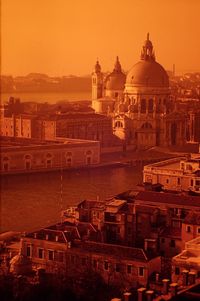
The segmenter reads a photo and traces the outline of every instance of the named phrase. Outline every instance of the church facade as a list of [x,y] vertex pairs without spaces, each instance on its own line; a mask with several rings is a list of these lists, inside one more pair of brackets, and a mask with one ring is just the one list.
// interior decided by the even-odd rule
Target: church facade
[[148,34],[141,51],[140,61],[133,66],[127,74],[123,73],[118,57],[112,72],[105,76],[98,61],[92,74],[92,106],[96,113],[104,114],[112,117],[113,123],[113,130],[114,134],[124,141],[125,144],[132,144],[139,148],[149,148],[155,146],[179,146],[185,144],[189,126],[188,118],[187,114],[183,113],[177,112],[175,107],[173,98],[171,94],[168,75],[164,68],[156,61],[154,50]]

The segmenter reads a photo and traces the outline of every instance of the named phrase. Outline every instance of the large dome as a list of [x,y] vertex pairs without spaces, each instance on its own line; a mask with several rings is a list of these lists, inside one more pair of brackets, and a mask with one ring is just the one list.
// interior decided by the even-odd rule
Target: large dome
[[169,87],[169,79],[167,74],[165,70],[160,64],[153,60],[141,60],[133,66],[127,75],[126,82],[127,85],[151,87]]
[[113,72],[109,73],[105,79],[105,89],[110,90],[124,90],[124,88],[126,80],[126,75],[122,72],[121,67],[121,65],[119,61],[118,57],[117,57]]
[[133,87],[147,87],[168,88],[169,86],[169,79],[167,74],[164,68],[158,63],[156,61],[152,43],[149,39],[149,32],[147,35],[147,39],[146,39],[142,48],[141,56],[141,60],[133,66],[129,72],[128,72],[126,80],[126,86],[128,87],[132,86]]

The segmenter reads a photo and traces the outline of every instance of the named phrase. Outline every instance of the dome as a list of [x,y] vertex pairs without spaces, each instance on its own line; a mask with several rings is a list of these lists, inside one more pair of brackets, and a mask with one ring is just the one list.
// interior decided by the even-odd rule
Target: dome
[[160,64],[153,60],[141,60],[133,66],[127,75],[126,82],[127,85],[139,86],[160,87],[164,87],[168,88],[169,86],[169,79],[167,74],[165,70]]
[[168,88],[169,86],[169,79],[167,74],[165,70],[160,64],[156,62],[152,43],[149,39],[149,32],[147,35],[147,39],[146,39],[142,48],[141,56],[141,60],[133,66],[129,72],[128,72],[126,80],[126,85],[128,86],[145,87],[149,87]]
[[126,82],[126,78],[125,73],[124,75],[121,71],[121,73],[117,73],[113,71],[113,72],[108,75],[105,80],[105,88],[109,90],[124,90],[125,82]]
[[105,89],[110,90],[124,90],[124,88],[126,80],[126,75],[122,72],[121,67],[121,65],[119,61],[118,57],[117,57],[113,72],[109,73],[105,80]]

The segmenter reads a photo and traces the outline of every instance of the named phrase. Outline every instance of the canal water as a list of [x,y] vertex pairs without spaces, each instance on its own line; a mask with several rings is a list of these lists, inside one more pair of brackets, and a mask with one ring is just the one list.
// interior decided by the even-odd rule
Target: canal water
[[63,189],[61,195],[61,173],[59,172],[36,174],[8,176],[2,177],[1,182],[1,231],[15,230],[16,231],[30,231],[50,224],[59,221],[61,209],[78,204],[81,200],[88,199],[98,199],[103,200],[124,191],[135,188],[137,184],[142,182],[142,167],[125,166],[123,167],[104,167],[88,169],[83,169],[63,172],[63,178],[62,183]]

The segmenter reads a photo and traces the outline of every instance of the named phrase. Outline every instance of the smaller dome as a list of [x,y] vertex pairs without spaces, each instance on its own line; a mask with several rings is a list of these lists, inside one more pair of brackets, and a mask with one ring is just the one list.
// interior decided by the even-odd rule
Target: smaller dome
[[121,65],[119,61],[118,57],[117,57],[113,72],[112,72],[109,74],[107,76],[105,80],[105,89],[110,90],[124,90],[125,83],[126,81],[126,75],[122,72],[121,67]]
[[121,73],[117,73],[113,72],[111,73],[106,77],[105,82],[105,88],[108,90],[124,90],[124,89],[126,78],[125,74]]

